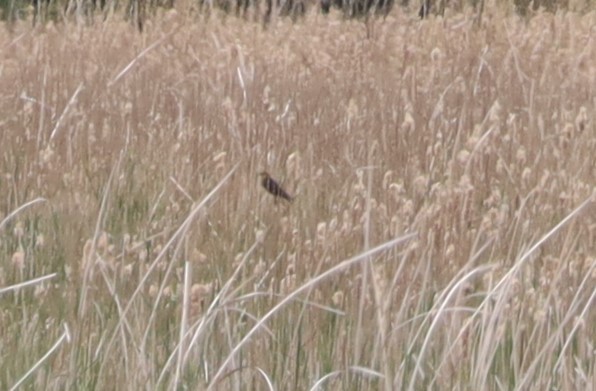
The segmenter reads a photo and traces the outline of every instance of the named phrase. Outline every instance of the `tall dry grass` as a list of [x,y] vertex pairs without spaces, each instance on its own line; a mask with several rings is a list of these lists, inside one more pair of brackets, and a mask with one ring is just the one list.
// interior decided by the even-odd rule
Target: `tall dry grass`
[[[596,14],[542,14],[528,21],[488,13],[479,27],[466,15],[418,22],[396,10],[385,21],[353,22],[311,14],[299,24],[276,20],[269,28],[232,19],[199,19],[173,11],[148,22],[142,36],[125,23],[110,21],[89,26],[12,24],[0,36],[0,368],[0,389],[20,385],[27,389],[321,389],[354,390],[379,389],[574,390],[595,388],[596,221],[593,195],[596,182],[596,50],[594,30]],[[257,173],[265,168],[297,197],[292,205],[277,203],[259,187]]]

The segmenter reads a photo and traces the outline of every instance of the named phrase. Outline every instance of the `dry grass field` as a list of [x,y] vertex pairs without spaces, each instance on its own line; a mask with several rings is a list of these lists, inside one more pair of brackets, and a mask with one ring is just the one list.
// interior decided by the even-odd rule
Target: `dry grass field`
[[[531,20],[489,11],[478,24],[469,12],[421,21],[397,8],[385,20],[353,21],[312,13],[296,23],[275,18],[268,27],[231,17],[201,17],[181,9],[161,13],[147,22],[142,35],[124,21],[52,24],[32,28],[29,21],[0,26],[0,389],[93,390],[596,390],[596,13],[537,14]],[[295,198],[293,203],[277,201],[260,186],[258,174],[267,169]]]

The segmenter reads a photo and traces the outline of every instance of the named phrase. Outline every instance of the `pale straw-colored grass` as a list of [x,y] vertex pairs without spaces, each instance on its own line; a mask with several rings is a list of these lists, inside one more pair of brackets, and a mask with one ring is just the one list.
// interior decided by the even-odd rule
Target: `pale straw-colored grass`
[[[422,21],[397,8],[386,18],[355,21],[312,13],[297,23],[274,18],[269,26],[233,18],[204,17],[189,9],[161,12],[146,22],[143,35],[116,17],[84,26],[71,22],[38,26],[20,23],[4,26],[0,39],[0,268],[0,389],[16,386],[45,389],[280,389],[395,390],[399,389],[568,390],[594,389],[596,226],[595,214],[596,78],[595,13],[546,13],[524,20],[490,6],[479,23],[470,11]],[[266,169],[296,198],[293,204],[277,202],[261,188],[256,174]]]

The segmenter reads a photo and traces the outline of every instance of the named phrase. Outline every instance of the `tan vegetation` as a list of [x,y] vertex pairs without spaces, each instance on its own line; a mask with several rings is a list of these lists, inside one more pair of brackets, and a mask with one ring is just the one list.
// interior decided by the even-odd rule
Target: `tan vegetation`
[[[596,211],[593,199],[596,181],[596,75],[595,14],[540,14],[529,21],[488,12],[479,26],[467,14],[420,22],[396,9],[385,20],[351,21],[309,13],[300,24],[275,19],[268,28],[231,18],[197,18],[173,10],[146,22],[143,35],[125,23],[111,20],[89,26],[12,24],[0,36],[0,390],[20,383],[31,389],[229,389],[436,390],[578,390],[595,388]],[[293,204],[273,204],[256,176],[265,169],[295,196]]]

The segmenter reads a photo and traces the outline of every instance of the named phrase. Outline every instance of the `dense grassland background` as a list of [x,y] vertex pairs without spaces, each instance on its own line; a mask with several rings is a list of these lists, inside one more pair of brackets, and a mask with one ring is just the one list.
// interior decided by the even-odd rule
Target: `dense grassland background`
[[[87,26],[71,23],[37,26],[21,21],[1,26],[0,51],[0,389],[8,389],[21,381],[24,389],[180,389],[481,390],[595,390],[596,182],[596,13],[539,14],[529,20],[488,11],[480,23],[467,13],[420,22],[396,9],[385,20],[352,21],[310,13],[299,24],[275,19],[269,27],[233,18],[198,18],[180,10],[168,11],[147,22],[143,34],[115,19]],[[277,203],[258,186],[257,172],[267,170],[297,197],[293,204]]]

